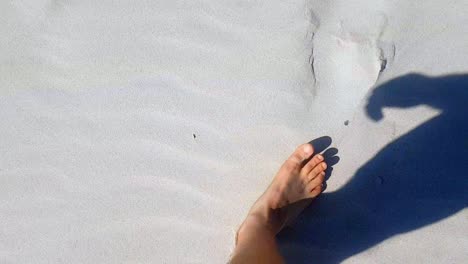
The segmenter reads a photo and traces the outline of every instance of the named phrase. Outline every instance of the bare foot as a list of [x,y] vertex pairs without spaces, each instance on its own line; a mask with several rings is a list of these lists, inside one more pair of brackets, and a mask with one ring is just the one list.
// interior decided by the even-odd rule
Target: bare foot
[[294,152],[284,163],[281,167],[270,185],[261,197],[255,203],[249,212],[247,217],[239,229],[236,241],[245,232],[253,226],[261,225],[267,228],[275,235],[280,231],[288,217],[288,210],[283,210],[288,205],[304,199],[314,198],[322,192],[325,175],[326,164],[323,157],[319,154],[310,159],[313,153],[313,147],[309,144],[303,144],[297,148]]

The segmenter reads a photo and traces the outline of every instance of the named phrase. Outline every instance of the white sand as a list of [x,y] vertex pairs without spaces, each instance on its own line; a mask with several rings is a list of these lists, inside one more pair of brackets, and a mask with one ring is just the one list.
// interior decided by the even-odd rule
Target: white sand
[[[386,108],[380,123],[366,116],[366,99],[373,87],[412,72],[433,76],[468,72],[468,4],[467,0],[447,1],[360,0],[356,1],[229,1],[41,1],[1,1],[0,6],[0,121],[0,263],[226,263],[233,246],[233,234],[253,201],[261,194],[282,161],[298,144],[323,135],[331,136],[341,159],[334,169],[327,192],[338,191],[364,165],[388,144],[440,113],[436,108],[422,105],[410,108]],[[450,197],[450,201],[465,205],[439,218],[394,233],[340,259],[350,263],[462,263],[468,259],[468,235],[466,201],[463,197]],[[302,248],[313,254],[338,254],[333,245],[325,246],[315,242]],[[293,245],[291,251],[299,250],[300,245]],[[385,69],[380,73],[384,59]]]

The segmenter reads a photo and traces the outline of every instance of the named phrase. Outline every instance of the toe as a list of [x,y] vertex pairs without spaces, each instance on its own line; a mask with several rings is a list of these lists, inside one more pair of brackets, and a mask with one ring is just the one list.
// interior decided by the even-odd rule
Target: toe
[[318,164],[322,161],[324,160],[323,156],[319,154],[317,154],[310,160],[305,164],[301,171],[301,175],[304,175],[305,178],[316,166]]
[[321,186],[324,181],[325,177],[325,172],[322,171],[313,179],[308,183],[306,187],[306,191],[310,192],[314,189],[319,186]]
[[321,185],[318,186],[310,191],[309,196],[309,198],[313,198],[318,196],[319,195],[320,195],[323,190],[323,186]]
[[325,162],[321,162],[315,166],[310,172],[307,176],[306,180],[309,181],[311,181],[313,179],[327,168],[327,166]]
[[313,153],[313,149],[312,145],[308,144],[304,144],[300,146],[293,152],[293,154],[285,161],[284,166],[289,170],[296,170],[301,168],[303,162],[309,158],[310,158]]

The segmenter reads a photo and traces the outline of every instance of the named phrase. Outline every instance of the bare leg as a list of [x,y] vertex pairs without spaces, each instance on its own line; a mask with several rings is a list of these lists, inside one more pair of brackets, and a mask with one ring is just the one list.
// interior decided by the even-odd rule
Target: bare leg
[[314,150],[310,144],[305,144],[298,147],[294,153],[288,158],[282,166],[270,185],[262,196],[258,199],[249,212],[246,218],[238,231],[236,241],[236,246],[231,263],[235,264],[240,263],[284,263],[283,259],[279,252],[275,236],[282,228],[289,216],[286,206],[304,199],[314,198],[322,192],[322,184],[324,180],[326,165],[321,155],[316,155],[310,160]]

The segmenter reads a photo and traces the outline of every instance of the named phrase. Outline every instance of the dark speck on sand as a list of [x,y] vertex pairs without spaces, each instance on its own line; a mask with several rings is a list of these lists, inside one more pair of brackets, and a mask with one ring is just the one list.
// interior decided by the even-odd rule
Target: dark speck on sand
[[349,120],[346,120],[344,123],[345,126],[348,126],[349,124]]

